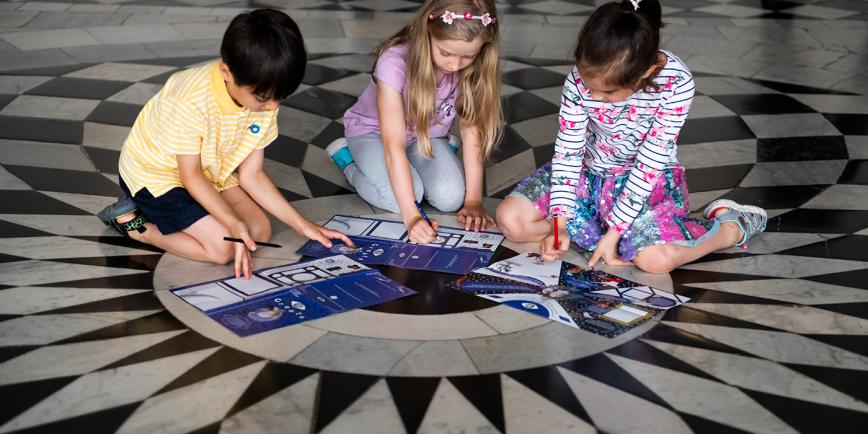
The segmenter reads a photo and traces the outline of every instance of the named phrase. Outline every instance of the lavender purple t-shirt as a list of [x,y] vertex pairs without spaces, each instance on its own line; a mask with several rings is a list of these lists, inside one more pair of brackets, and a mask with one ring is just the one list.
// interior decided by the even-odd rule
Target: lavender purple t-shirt
[[[377,83],[372,79],[361,95],[356,103],[347,110],[344,116],[345,133],[346,137],[352,137],[380,131],[379,124],[376,99],[377,91]],[[438,85],[435,100],[435,111],[433,119],[429,123],[429,137],[445,137],[448,133],[456,114],[455,104],[460,90],[458,73],[453,73],[445,76]],[[406,87],[406,79],[405,75],[407,48],[407,44],[399,44],[386,49],[378,59],[373,74],[377,81],[393,88],[403,95]],[[407,132],[407,143],[415,141],[415,136],[408,127]]]

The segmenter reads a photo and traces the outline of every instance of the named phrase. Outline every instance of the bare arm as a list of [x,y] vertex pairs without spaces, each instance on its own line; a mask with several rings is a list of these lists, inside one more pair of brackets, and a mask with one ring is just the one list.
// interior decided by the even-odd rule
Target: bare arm
[[415,205],[415,196],[410,166],[405,149],[406,143],[406,127],[404,113],[403,95],[395,89],[378,81],[377,94],[377,104],[380,126],[380,130],[385,152],[385,160],[391,184],[405,225],[408,229],[410,240],[414,242],[426,243],[434,241],[436,234],[436,223],[434,229],[425,222]]
[[458,213],[458,221],[465,224],[465,230],[485,230],[489,225],[494,226],[496,221],[482,208],[482,200],[484,165],[479,129],[462,118],[460,124],[460,131],[462,139],[463,157],[463,164],[465,175],[465,191],[464,206]]

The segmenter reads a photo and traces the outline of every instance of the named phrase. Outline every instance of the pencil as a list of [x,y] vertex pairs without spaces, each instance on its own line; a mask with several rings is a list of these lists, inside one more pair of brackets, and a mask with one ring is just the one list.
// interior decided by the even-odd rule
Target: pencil
[[559,251],[558,226],[558,222],[557,224],[558,218],[556,214],[553,218],[553,223],[554,239],[555,249]]
[[414,201],[414,202],[422,217],[430,227],[431,223],[431,222],[425,211],[423,209],[420,203],[416,201]]
[[[255,241],[255,244],[260,246],[269,247],[280,248],[283,246],[276,244],[272,243]],[[242,239],[237,238],[227,237],[223,237],[224,241],[228,241],[240,243],[244,243]]]

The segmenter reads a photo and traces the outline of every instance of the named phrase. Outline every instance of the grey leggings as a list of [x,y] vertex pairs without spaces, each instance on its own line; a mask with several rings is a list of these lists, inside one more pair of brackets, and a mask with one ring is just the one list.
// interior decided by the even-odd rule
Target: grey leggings
[[[416,200],[421,201],[423,197],[435,208],[444,212],[458,211],[463,205],[465,190],[465,182],[462,164],[449,146],[446,138],[431,138],[434,159],[429,159],[421,154],[416,143],[408,143],[405,147],[410,166]],[[345,172],[349,182],[361,197],[373,206],[396,213],[400,212],[391,184],[385,160],[384,147],[379,133],[371,133],[365,135],[345,138],[356,166],[350,165]]]

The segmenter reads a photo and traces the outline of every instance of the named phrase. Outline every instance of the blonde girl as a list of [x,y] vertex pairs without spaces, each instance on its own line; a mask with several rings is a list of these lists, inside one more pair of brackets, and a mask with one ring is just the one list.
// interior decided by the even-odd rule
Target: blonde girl
[[[344,117],[346,139],[338,139],[326,150],[362,198],[377,207],[401,214],[412,242],[427,243],[435,240],[437,223],[423,218],[416,204],[424,198],[435,208],[444,212],[458,211],[458,218],[467,229],[483,230],[495,222],[482,206],[482,190],[484,162],[501,138],[503,125],[499,91],[500,71],[498,56],[498,23],[494,2],[490,0],[428,0],[407,25],[375,49],[377,59],[371,82]],[[456,155],[457,140],[448,135],[456,119],[462,145],[462,163]]]

